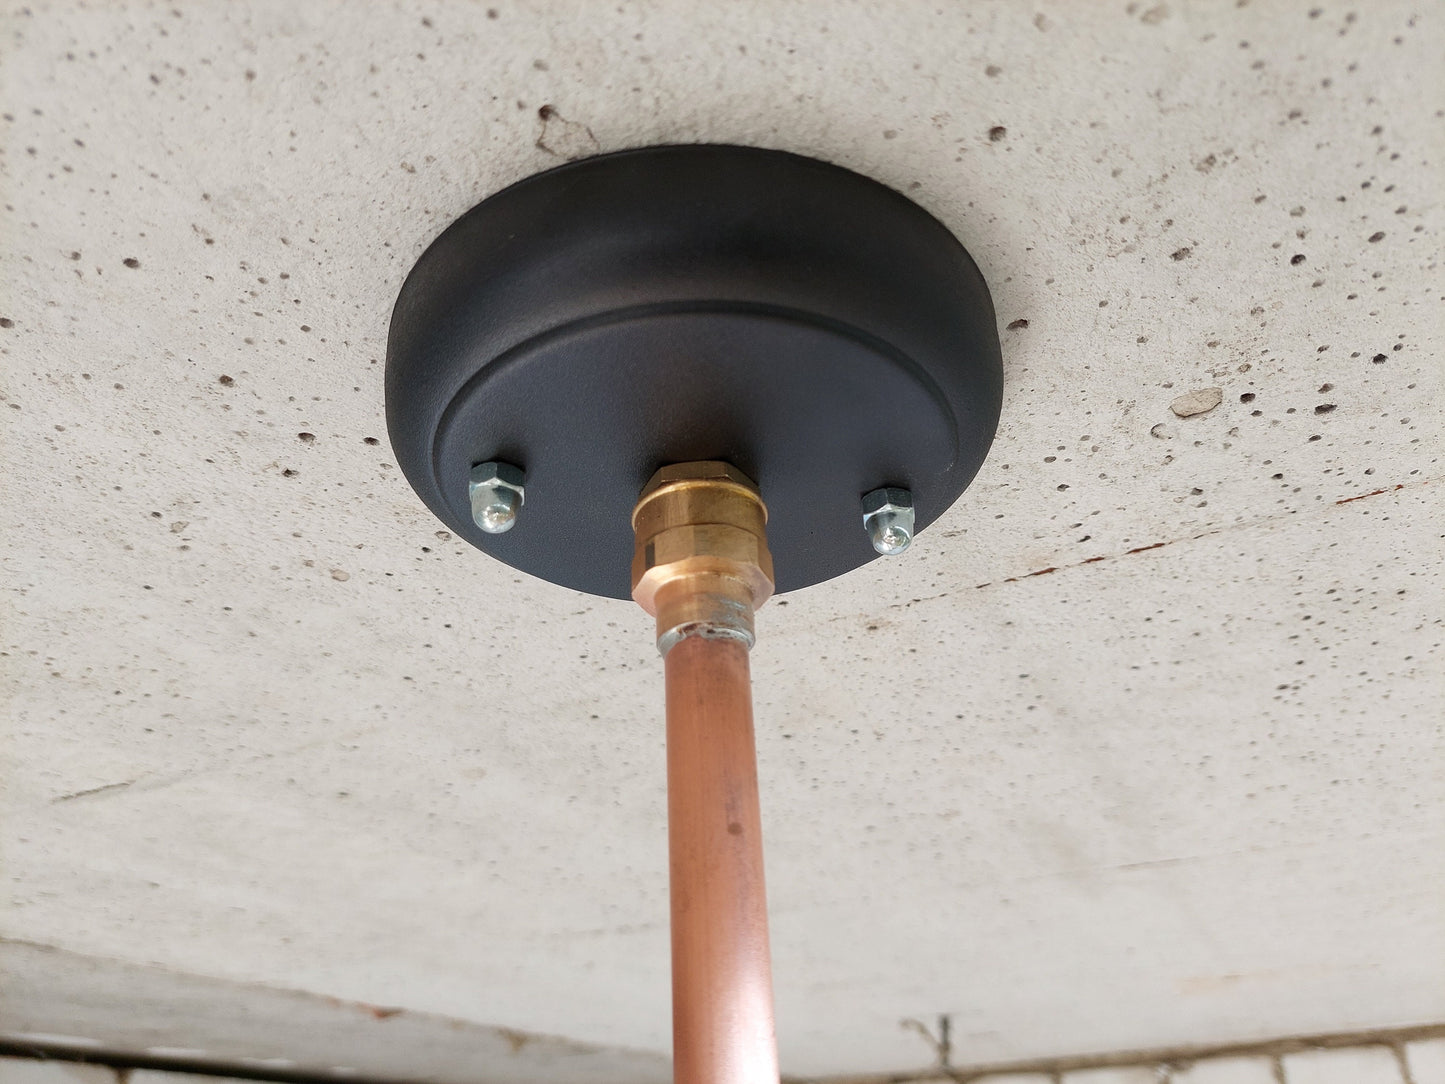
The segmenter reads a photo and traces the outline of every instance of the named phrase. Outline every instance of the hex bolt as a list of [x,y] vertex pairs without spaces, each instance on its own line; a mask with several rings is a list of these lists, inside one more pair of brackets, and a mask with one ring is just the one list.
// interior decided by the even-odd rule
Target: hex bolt
[[500,534],[512,529],[525,500],[524,473],[520,468],[507,463],[493,461],[473,465],[469,478],[469,495],[473,519],[477,526],[489,534]]
[[900,555],[909,547],[914,533],[915,515],[911,491],[902,488],[884,487],[870,492],[862,498],[863,520],[875,552],[884,555]]

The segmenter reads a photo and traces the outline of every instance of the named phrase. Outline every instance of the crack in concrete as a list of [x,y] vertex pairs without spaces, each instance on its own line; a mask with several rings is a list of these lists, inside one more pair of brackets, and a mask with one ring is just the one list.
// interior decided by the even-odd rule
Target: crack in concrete
[[[1177,544],[1281,521],[1308,519],[1293,511],[1287,513],[1268,515],[1245,521],[1224,525],[1194,534],[1142,545],[1115,554],[1099,554],[1069,563],[1054,565],[998,580],[974,584],[973,589],[978,590],[1069,570],[1163,548]],[[1402,483],[1335,501],[1317,510],[1318,515],[1327,514],[1330,509],[1364,499],[1405,489],[1416,489],[1440,481],[1434,477],[1412,483]],[[955,590],[949,590],[884,605],[880,612],[907,609],[917,605],[948,597]],[[805,627],[857,620],[857,614],[841,614],[806,623]]]
[[138,779],[132,779],[124,781],[81,790],[61,795],[51,799],[50,805],[65,802],[127,788],[133,785]]
[[1342,505],[1389,492],[1397,491],[1405,488],[1405,484],[1401,483],[1393,486],[1375,490],[1351,497],[1334,501],[1334,505]]
[[[1109,560],[1162,548],[1182,542],[1193,541],[1221,533],[1234,527],[1220,527],[1195,534],[1135,547],[1118,554],[1105,554],[1097,555],[1069,564],[1048,567],[998,581],[990,581],[975,585],[975,590],[991,586],[995,583],[1015,583],[1022,580]],[[1254,525],[1268,520],[1256,520],[1246,524],[1233,525],[1239,527]]]
[[165,788],[198,776],[240,769],[261,762],[298,755],[329,745],[350,741],[376,732],[381,729],[380,725],[373,725],[338,736],[332,735],[317,738],[284,749],[262,752],[237,760],[218,760],[164,775],[143,775],[130,780],[99,786],[65,794],[50,799],[49,804],[53,804],[134,789],[131,793],[146,793]]
[[[997,584],[1016,583],[1026,579],[1047,575],[1105,561],[1159,549],[1180,543],[1194,541],[1208,537],[1290,518],[1290,514],[1265,516],[1243,522],[1225,525],[1197,533],[1135,547],[1115,554],[1100,554],[1070,563],[1051,566],[999,580],[975,584],[973,589],[983,589]],[[1409,488],[1413,489],[1432,484],[1436,479],[1424,479],[1413,484],[1402,483],[1334,501],[1332,506],[1344,505],[1368,498]],[[901,609],[947,596],[951,592],[942,592],[938,594],[911,599],[906,602],[893,604],[887,609]]]

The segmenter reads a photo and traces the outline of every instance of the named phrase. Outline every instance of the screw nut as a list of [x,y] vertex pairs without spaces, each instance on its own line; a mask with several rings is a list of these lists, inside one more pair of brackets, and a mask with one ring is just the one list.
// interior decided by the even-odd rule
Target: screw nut
[[472,466],[469,478],[469,494],[473,520],[486,533],[499,534],[511,529],[525,500],[524,472],[516,466],[501,462],[492,461]]
[[911,491],[904,488],[884,487],[867,493],[862,499],[863,520],[875,551],[883,555],[895,555],[904,552],[910,546],[914,533],[915,515]]

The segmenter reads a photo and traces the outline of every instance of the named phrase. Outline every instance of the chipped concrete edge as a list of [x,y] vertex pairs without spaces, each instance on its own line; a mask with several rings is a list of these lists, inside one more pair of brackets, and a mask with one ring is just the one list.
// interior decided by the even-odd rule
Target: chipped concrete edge
[[663,1053],[587,1043],[440,1015],[261,984],[206,976],[0,936],[0,1054],[277,1081],[426,1082],[433,1084],[664,1084],[670,1078],[670,1059]]

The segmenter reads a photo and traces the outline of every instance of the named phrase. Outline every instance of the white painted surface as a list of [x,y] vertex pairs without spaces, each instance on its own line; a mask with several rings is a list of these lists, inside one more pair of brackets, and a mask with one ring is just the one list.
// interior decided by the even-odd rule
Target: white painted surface
[[117,1084],[115,1073],[108,1068],[83,1064],[0,1057],[0,1084]]
[[1408,1044],[1405,1049],[1406,1059],[1411,1075],[1411,1084],[1445,1084],[1445,1039],[1435,1039]]
[[1174,1070],[1169,1076],[1169,1084],[1279,1084],[1272,1059],[1261,1057],[1229,1057],[1225,1058],[1203,1060],[1181,1069]]
[[1344,1051],[1311,1051],[1287,1056],[1282,1059],[1286,1081],[1290,1084],[1397,1084],[1401,1080],[1400,1063],[1395,1051],[1382,1047],[1363,1047]]
[[1161,1080],[1167,1079],[1164,1073],[1151,1066],[1126,1066],[1122,1067],[1105,1067],[1062,1074],[1062,1084],[1160,1084]]
[[[669,1044],[660,674],[642,613],[520,579],[438,534],[386,451],[380,386],[386,322],[400,280],[429,238],[482,196],[565,155],[673,140],[735,140],[818,154],[908,190],[966,241],[995,291],[1008,369],[1004,426],[975,487],[909,553],[767,607],[755,664],[783,1066],[798,1075],[907,1069],[932,1055],[900,1019],[952,1013],[956,1064],[1405,1024],[1445,1018],[1441,743],[1440,312],[1442,13],[1413,3],[971,4],[515,4],[357,6],[289,2],[13,6],[4,21],[0,366],[3,370],[6,723],[1,933],[89,957],[220,980],[237,1012],[280,988],[662,1054]],[[1219,387],[1219,407],[1180,418],[1171,403]],[[116,1004],[113,1026],[149,1027]]]

